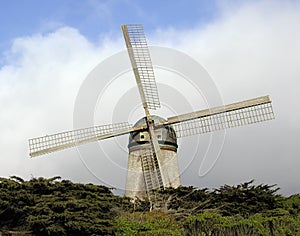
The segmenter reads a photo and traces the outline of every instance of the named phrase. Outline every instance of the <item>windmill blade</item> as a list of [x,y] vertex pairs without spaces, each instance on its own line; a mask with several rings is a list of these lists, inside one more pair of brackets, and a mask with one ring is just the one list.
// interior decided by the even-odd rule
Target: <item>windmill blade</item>
[[141,130],[146,127],[141,126],[132,128],[132,125],[126,122],[122,123],[119,123],[93,127],[64,132],[56,134],[43,136],[43,137],[34,138],[29,140],[29,144],[30,156],[33,157],[52,152],[72,147],[86,143],[126,134],[135,131]]
[[269,96],[265,96],[259,98],[248,100],[227,105],[204,110],[168,118],[164,125],[172,125],[172,126],[176,132],[177,137],[182,137],[211,132],[245,125],[261,122],[269,120],[274,119],[274,115],[271,102]]
[[160,103],[154,73],[149,51],[146,40],[143,27],[142,25],[122,25],[121,27],[126,44],[128,52],[133,69],[137,84],[144,108],[156,110],[158,108],[160,108]]
[[147,149],[145,149],[138,157],[141,161],[144,178],[145,182],[145,186],[149,196],[150,193],[151,195],[151,190],[157,189],[163,186],[162,183],[162,177],[156,161],[154,157],[155,157],[153,152],[151,148]]
[[149,51],[146,40],[143,27],[142,25],[123,25],[121,26],[126,44],[136,80],[146,116],[146,121],[150,139],[152,154],[157,174],[157,178],[156,182],[159,183],[159,187],[162,188],[164,187],[162,174],[160,170],[160,160],[162,160],[162,155],[157,138],[154,131],[154,125],[149,112],[149,109],[156,109],[160,107],[160,105],[157,88]]
[[163,174],[161,171],[161,165],[160,163],[163,157],[159,144],[157,137],[154,131],[154,126],[152,121],[151,120],[148,124],[148,131],[150,139],[150,142],[153,159],[154,164],[157,174],[158,178],[157,181],[159,184],[159,188],[164,188],[163,178]]
[[155,208],[156,199],[156,195],[155,190],[164,188],[160,169],[158,166],[157,159],[155,155],[152,151],[152,148],[144,150],[145,151],[138,156],[138,157],[141,161],[142,168],[144,179],[146,192],[151,206],[151,210],[154,206]]

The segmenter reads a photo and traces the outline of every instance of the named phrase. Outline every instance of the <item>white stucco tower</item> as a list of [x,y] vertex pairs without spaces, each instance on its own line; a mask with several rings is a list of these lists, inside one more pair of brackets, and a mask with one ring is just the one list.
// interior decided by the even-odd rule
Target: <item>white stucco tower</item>
[[[147,131],[142,131],[140,132],[134,132],[130,133],[128,148],[129,149],[128,164],[127,176],[126,181],[126,187],[125,196],[133,199],[138,198],[142,199],[147,197],[145,177],[143,170],[142,154],[151,148],[149,140],[149,136]],[[177,140],[175,131],[169,126],[165,126],[165,127],[157,129],[155,131],[159,144],[162,154],[161,160],[158,160],[159,163],[162,180],[165,187],[177,187],[181,185],[180,180],[178,164],[177,153]],[[136,127],[141,126],[146,124],[145,118],[141,118],[134,126]],[[156,116],[151,116],[152,120],[156,123],[165,120],[163,118]]]

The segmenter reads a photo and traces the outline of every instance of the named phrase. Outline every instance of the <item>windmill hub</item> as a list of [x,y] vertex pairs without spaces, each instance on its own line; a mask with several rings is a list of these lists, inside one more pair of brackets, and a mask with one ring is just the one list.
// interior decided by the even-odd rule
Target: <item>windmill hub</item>
[[[169,150],[177,152],[177,139],[175,131],[171,126],[166,126],[155,129],[155,132],[160,148],[164,150]],[[143,131],[141,131],[131,132],[129,136],[129,145],[128,143],[129,152],[131,152],[135,150],[141,149],[149,147],[150,143],[150,139],[149,134],[147,130]],[[134,127],[146,126],[146,117],[143,117],[135,123]],[[154,124],[159,122],[166,121],[166,120],[158,116],[152,115],[151,118],[152,119]]]

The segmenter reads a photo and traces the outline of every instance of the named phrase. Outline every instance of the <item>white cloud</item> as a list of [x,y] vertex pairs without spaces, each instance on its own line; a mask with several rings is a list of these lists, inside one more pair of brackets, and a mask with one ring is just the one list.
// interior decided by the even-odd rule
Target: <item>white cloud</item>
[[[243,179],[255,178],[262,182],[278,183],[285,193],[298,191],[297,181],[300,177],[296,167],[300,165],[298,144],[297,143],[300,125],[300,111],[296,108],[300,101],[299,89],[300,85],[300,13],[300,4],[295,2],[272,1],[262,1],[253,3],[248,3],[235,10],[225,7],[222,11],[222,17],[213,22],[202,29],[184,32],[177,36],[183,40],[177,46],[202,63],[214,79],[221,92],[226,103],[269,94],[273,102],[276,120],[269,123],[229,131],[222,156],[212,174],[205,177],[204,181],[210,181],[216,174],[221,179],[225,177],[228,182],[234,183],[239,182]],[[219,180],[217,186],[223,181]],[[228,171],[227,175],[223,171]]]
[[213,78],[221,93],[226,103],[247,99],[264,95],[271,95],[273,103],[276,119],[271,122],[228,131],[222,154],[216,165],[209,174],[200,179],[196,177],[201,160],[195,160],[189,171],[183,174],[184,184],[192,184],[200,186],[218,186],[224,183],[237,183],[254,178],[259,182],[278,183],[284,193],[297,192],[299,175],[297,168],[300,164],[298,144],[297,143],[300,125],[300,111],[296,108],[300,101],[299,89],[300,85],[300,3],[292,1],[250,1],[238,5],[225,3],[220,1],[220,16],[213,21],[203,27],[188,29],[184,31],[177,31],[174,27],[167,30],[159,30],[150,38],[157,44],[162,44],[182,50],[194,58],[204,66]]
[[[263,95],[270,94],[274,102],[276,120],[268,123],[245,127],[229,131],[222,154],[216,165],[208,175],[201,179],[197,177],[201,158],[195,159],[191,168],[183,174],[183,185],[212,186],[216,187],[225,183],[236,183],[254,178],[261,182],[278,183],[283,189],[284,194],[298,191],[299,172],[297,168],[300,164],[298,144],[300,113],[297,109],[300,99],[299,91],[300,81],[300,55],[300,5],[294,2],[272,1],[262,1],[241,5],[233,9],[222,5],[220,7],[221,16],[205,26],[183,32],[175,29],[160,31],[155,35],[149,35],[149,42],[153,42],[157,45],[167,45],[186,52],[201,63],[213,77],[227,103]],[[14,174],[29,178],[30,174],[48,176],[58,175],[78,181],[96,181],[82,165],[74,149],[31,160],[28,156],[27,142],[28,138],[72,129],[73,107],[79,88],[84,79],[94,66],[119,49],[124,48],[121,36],[115,41],[108,37],[96,45],[91,43],[74,28],[65,27],[48,34],[17,38],[7,53],[5,65],[0,69],[0,104],[2,109],[0,119],[0,148],[1,158],[0,175],[7,176]],[[188,154],[188,149],[182,146],[182,158]]]
[[0,69],[0,104],[2,108],[0,119],[0,126],[1,134],[0,138],[1,154],[1,165],[0,169],[1,175],[6,176],[16,174],[29,178],[30,174],[37,175],[53,175],[54,172],[60,173],[56,168],[72,166],[72,162],[68,159],[69,163],[63,160],[56,159],[53,164],[49,158],[33,160],[28,159],[28,139],[34,137],[72,129],[73,107],[77,93],[82,82],[87,75],[94,67],[97,63],[113,53],[115,48],[112,41],[109,48],[104,45],[93,45],[74,28],[64,27],[45,35],[35,35],[27,37],[18,38],[14,40],[11,50],[6,55],[6,64]]

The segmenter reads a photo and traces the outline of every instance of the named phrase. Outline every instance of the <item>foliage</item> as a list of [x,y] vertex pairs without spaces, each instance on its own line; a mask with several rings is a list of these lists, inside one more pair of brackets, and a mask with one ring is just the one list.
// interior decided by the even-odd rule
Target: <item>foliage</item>
[[29,181],[24,181],[19,178],[13,177],[9,179],[0,178],[0,228],[15,229],[21,229],[31,230],[36,235],[108,235],[113,234],[113,220],[115,216],[130,206],[131,204],[128,199],[118,197],[113,195],[110,189],[104,186],[99,186],[91,184],[75,184],[68,180],[56,181],[60,178],[43,179],[45,178],[34,178]]
[[290,214],[295,216],[300,215],[300,194],[296,194],[284,199],[283,200],[283,204],[284,208],[288,210]]
[[252,184],[254,180],[234,186],[225,185],[214,191],[214,206],[220,209],[221,213],[224,215],[232,216],[233,215],[239,214],[246,217],[250,215],[279,207],[281,207],[280,197],[275,193],[280,189],[278,188],[274,189],[275,185],[265,185],[261,184],[256,186]]
[[129,236],[134,235],[169,235],[178,236],[182,235],[181,229],[178,223],[171,217],[163,213],[159,212],[151,211],[153,212],[139,212],[129,213],[121,216],[116,219],[116,235],[127,235]]
[[[251,236],[269,236],[296,235],[300,235],[300,217],[294,218],[287,214],[273,215],[274,212],[267,212],[264,214],[259,213],[249,217],[250,218],[244,218],[238,215],[234,216],[222,216],[222,214],[205,212],[205,213],[195,215],[187,218],[183,225],[185,230],[183,231],[188,235],[197,235],[201,236],[205,235],[218,236],[228,235]],[[272,214],[272,216],[267,215]]]
[[36,178],[26,181],[15,175],[10,178],[0,178],[0,235],[9,235],[9,232],[25,232],[40,236],[49,235],[190,235],[212,236],[227,235],[257,235],[262,236],[269,235],[273,236],[282,235],[300,235],[300,195],[298,194],[287,197],[277,194],[278,189],[273,185],[254,185],[252,181],[234,186],[225,185],[212,191],[190,187],[169,188],[155,193],[157,201],[156,210],[149,211],[149,202],[145,200],[138,200],[133,203],[127,198],[113,195],[110,189],[104,186],[99,186],[91,184],[80,184],[54,177],[49,179],[41,178]]

